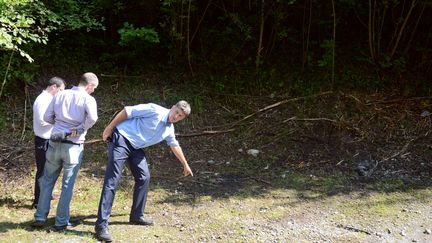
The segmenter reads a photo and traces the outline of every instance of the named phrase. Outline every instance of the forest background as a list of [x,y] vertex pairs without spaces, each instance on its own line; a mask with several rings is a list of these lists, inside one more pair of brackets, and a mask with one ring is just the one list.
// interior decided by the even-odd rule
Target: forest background
[[128,76],[141,75],[147,73],[176,73],[180,75],[171,82],[187,82],[192,85],[199,85],[219,91],[240,93],[249,92],[265,95],[287,93],[291,95],[313,93],[322,90],[353,89],[371,91],[394,89],[405,95],[426,95],[430,93],[432,31],[430,10],[432,5],[428,0],[373,0],[368,1],[352,0],[317,1],[275,0],[191,1],[181,0],[116,1],[104,0],[88,1],[56,0],[52,1],[20,0],[1,0],[0,5],[0,69],[1,85],[0,98],[3,104],[11,99],[23,97],[26,87],[33,86],[54,75],[74,80],[83,69],[109,75]]

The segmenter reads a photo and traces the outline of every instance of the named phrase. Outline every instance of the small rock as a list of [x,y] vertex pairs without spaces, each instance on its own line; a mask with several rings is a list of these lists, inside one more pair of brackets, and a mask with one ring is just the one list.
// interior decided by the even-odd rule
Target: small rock
[[412,242],[419,242],[415,239],[413,239]]
[[208,165],[212,165],[216,163],[215,162],[214,160],[208,160],[207,163]]
[[424,234],[426,234],[430,235],[432,233],[431,229],[425,229]]
[[393,232],[389,229],[387,229],[387,233],[390,234]]
[[269,209],[266,207],[260,207],[259,210],[260,213],[263,213],[267,211]]
[[421,117],[422,117],[430,116],[432,114],[428,111],[426,110],[421,113]]
[[247,154],[251,155],[255,157],[257,157],[260,152],[259,150],[255,149],[249,149],[248,151],[247,149]]
[[403,236],[406,236],[406,232],[403,230],[399,233]]
[[241,148],[237,150],[239,151],[238,152],[242,153],[243,151],[243,149]]

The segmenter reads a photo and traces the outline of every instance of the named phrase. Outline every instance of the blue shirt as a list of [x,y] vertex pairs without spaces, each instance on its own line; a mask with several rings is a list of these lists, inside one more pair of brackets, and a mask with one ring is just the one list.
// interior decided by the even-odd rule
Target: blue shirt
[[125,109],[127,115],[127,119],[121,123],[117,125],[117,129],[121,135],[127,139],[135,149],[144,148],[158,143],[164,140],[172,147],[180,146],[175,137],[174,125],[168,120],[170,110],[158,105],[151,103],[148,104],[143,104],[132,106],[126,106]]

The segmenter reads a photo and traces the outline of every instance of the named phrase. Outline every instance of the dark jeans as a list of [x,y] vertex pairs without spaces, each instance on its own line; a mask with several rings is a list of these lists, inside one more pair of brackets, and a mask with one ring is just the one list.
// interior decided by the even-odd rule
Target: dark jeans
[[146,204],[150,180],[150,174],[144,152],[140,149],[134,149],[128,140],[123,137],[116,129],[113,133],[108,148],[108,161],[101,196],[98,209],[98,215],[95,227],[98,230],[108,227],[108,222],[111,212],[116,190],[126,161],[127,161],[134,178],[135,183],[133,197],[133,204],[131,210],[130,217],[133,219],[138,219],[143,215]]
[[38,202],[40,193],[40,187],[38,181],[40,177],[42,177],[46,161],[46,153],[48,146],[48,144],[49,140],[36,136],[35,137],[34,141],[35,149],[36,169],[35,183],[34,188],[34,198],[33,203],[35,206]]

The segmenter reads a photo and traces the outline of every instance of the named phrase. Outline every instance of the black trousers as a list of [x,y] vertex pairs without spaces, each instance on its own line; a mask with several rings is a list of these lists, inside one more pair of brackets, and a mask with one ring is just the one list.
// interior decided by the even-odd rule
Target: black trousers
[[33,203],[35,206],[38,202],[40,193],[40,187],[38,181],[40,177],[42,177],[46,161],[46,153],[48,146],[49,139],[45,139],[37,136],[36,135],[34,140],[35,148],[36,169],[36,172],[34,190],[34,198]]

